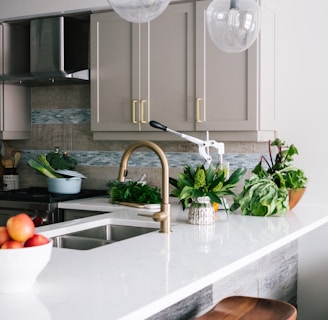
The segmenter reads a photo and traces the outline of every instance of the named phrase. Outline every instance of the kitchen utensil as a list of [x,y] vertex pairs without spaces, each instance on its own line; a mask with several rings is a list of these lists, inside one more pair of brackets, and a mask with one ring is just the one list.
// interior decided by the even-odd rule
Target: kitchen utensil
[[202,140],[192,136],[186,135],[188,134],[181,133],[169,128],[166,126],[156,121],[153,120],[148,123],[154,128],[175,134],[186,140],[196,144],[198,145],[199,154],[205,159],[205,163],[204,165],[206,169],[209,167],[212,161],[212,158],[209,152],[209,148],[211,147],[217,149],[219,156],[219,162],[222,163],[223,161],[224,147],[224,143],[220,142],[216,142],[215,140]]
[[6,159],[2,159],[3,166],[6,168],[13,168],[14,166],[14,162],[12,158],[4,158]]
[[82,179],[77,177],[72,177],[70,178],[49,178],[47,179],[48,191],[52,193],[63,194],[76,194],[80,192],[81,190]]
[[14,150],[10,145],[8,141],[3,141],[5,149],[5,158],[11,158],[12,156],[12,154]]
[[78,172],[73,170],[59,169],[57,170],[55,170],[55,172],[63,175],[68,176],[82,178],[88,178],[82,174]]
[[22,156],[22,153],[19,151],[15,151],[14,154],[13,158],[14,160],[14,164],[13,162],[14,168],[17,168],[18,165]]

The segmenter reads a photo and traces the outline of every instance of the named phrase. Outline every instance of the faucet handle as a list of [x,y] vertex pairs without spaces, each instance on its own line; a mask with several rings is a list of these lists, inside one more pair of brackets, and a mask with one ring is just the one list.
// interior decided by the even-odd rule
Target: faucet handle
[[165,212],[157,212],[153,214],[138,213],[139,216],[149,217],[153,219],[154,221],[159,222],[160,222],[167,218],[168,214]]
[[141,216],[153,218],[153,215],[152,214],[148,214],[138,213],[138,216]]

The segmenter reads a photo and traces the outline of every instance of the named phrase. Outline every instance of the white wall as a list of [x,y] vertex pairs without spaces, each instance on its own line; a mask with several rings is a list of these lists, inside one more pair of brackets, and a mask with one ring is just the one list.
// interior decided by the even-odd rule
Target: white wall
[[313,2],[305,0],[277,0],[277,16],[276,55],[277,59],[276,82],[276,97],[278,120],[278,136],[287,142],[294,143],[298,147],[300,155],[296,157],[297,164],[303,168],[309,179],[308,189],[304,201],[314,203],[328,203],[327,191],[328,171],[325,167],[328,159],[328,86],[328,47],[326,21],[327,20],[328,4],[327,0],[317,0]]
[[[277,48],[276,55],[277,59],[276,80],[277,89],[276,96],[279,132],[279,137],[289,142],[293,142],[298,148],[300,154],[297,158],[297,164],[302,167],[309,178],[308,189],[302,203],[328,203],[327,183],[328,179],[328,171],[326,167],[328,156],[327,138],[328,134],[328,42],[326,22],[327,20],[328,4],[327,0],[310,1],[306,0],[277,0],[277,29],[276,42]],[[326,320],[328,316],[328,306],[327,302],[328,290],[328,226],[324,226],[299,240],[299,281],[298,286],[299,320]]]

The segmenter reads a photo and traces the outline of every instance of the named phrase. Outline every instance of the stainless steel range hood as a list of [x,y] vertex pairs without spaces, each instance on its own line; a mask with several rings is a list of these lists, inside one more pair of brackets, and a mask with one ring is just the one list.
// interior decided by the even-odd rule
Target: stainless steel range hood
[[[15,52],[14,57],[11,53],[7,58],[4,52],[4,70],[2,78],[6,83],[19,83],[27,85],[38,85],[76,83],[84,83],[89,80],[89,20],[70,17],[58,16],[60,17],[51,17],[34,19],[18,29],[16,24],[6,24],[7,31],[4,38],[8,39],[8,47],[12,48],[10,52]],[[20,35],[16,30],[28,28],[28,39],[26,39],[26,32],[20,32]],[[17,63],[24,60],[24,67],[17,70]],[[28,48],[25,44],[23,51],[16,48],[22,48],[22,43],[28,42]]]
[[43,79],[47,81],[56,82],[66,80],[89,80],[89,71],[88,67],[89,53],[89,23],[85,21],[74,18],[61,16],[61,17],[40,18],[31,21],[30,26],[30,67],[31,73],[34,78],[39,80]]

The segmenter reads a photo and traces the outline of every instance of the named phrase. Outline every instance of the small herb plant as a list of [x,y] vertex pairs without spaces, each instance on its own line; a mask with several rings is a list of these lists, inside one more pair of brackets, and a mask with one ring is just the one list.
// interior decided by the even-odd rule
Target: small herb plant
[[121,182],[118,180],[114,180],[108,182],[106,186],[108,187],[108,193],[111,199],[111,201],[114,205],[117,202],[126,202],[144,204],[154,204],[161,203],[161,194],[159,188],[150,186],[146,184],[139,183],[134,181],[125,182]]
[[208,196],[212,203],[224,204],[221,198],[226,195],[234,195],[233,189],[246,172],[246,168],[239,168],[233,172],[233,173],[228,179],[227,174],[227,168],[222,169],[219,165],[216,167],[211,166],[206,170],[203,165],[199,165],[195,168],[189,165],[184,168],[183,173],[180,173],[177,179],[170,178],[170,183],[176,188],[172,191],[171,195],[179,198],[184,210],[188,205],[188,204],[199,197]]

